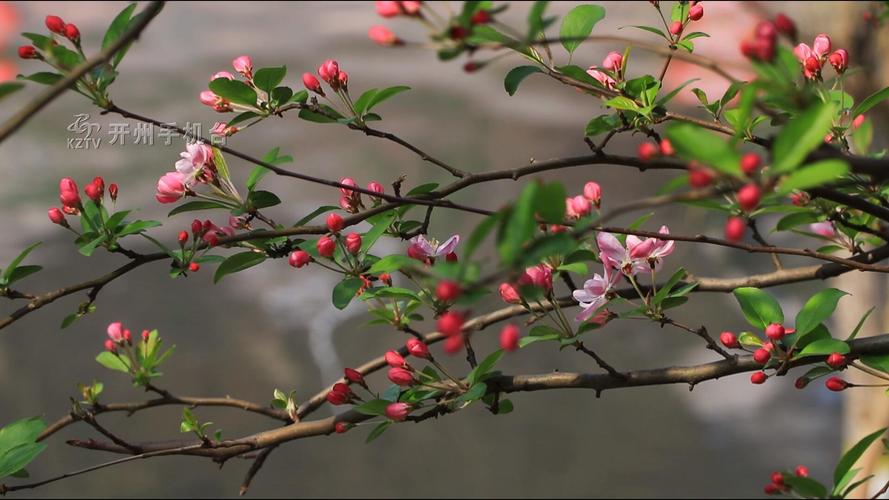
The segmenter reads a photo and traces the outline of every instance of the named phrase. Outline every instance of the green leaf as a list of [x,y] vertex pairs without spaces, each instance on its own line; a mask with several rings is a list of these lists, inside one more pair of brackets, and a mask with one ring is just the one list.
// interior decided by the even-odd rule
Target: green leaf
[[126,373],[130,372],[129,368],[130,366],[128,359],[114,354],[108,351],[104,351],[95,358],[98,363],[109,369]]
[[700,80],[699,78],[694,78],[686,81],[681,84],[673,90],[667,94],[656,101],[655,105],[659,106],[667,103],[671,100],[684,88],[691,83]]
[[286,66],[280,66],[282,67],[263,68],[256,71],[254,75],[253,81],[256,87],[270,94],[283,80],[287,72]]
[[836,485],[843,477],[847,473],[863,454],[871,444],[884,434],[887,428],[883,428],[871,434],[862,439],[844,454],[835,469],[833,477]]
[[622,96],[616,96],[604,102],[605,105],[615,109],[631,111],[636,112],[641,112],[640,107],[632,99]]
[[819,482],[813,479],[806,477],[802,477],[785,473],[783,475],[784,483],[792,488],[800,495],[804,498],[827,498],[827,488]]
[[864,355],[859,358],[861,362],[870,367],[881,371],[889,374],[889,355]]
[[41,266],[32,265],[18,266],[11,274],[8,280],[7,285],[11,285],[16,282],[21,280],[43,269]]
[[239,80],[231,80],[227,78],[217,78],[209,83],[209,89],[219,96],[233,103],[253,107],[257,107],[257,95],[255,90]]
[[297,227],[305,225],[319,215],[331,211],[340,209],[340,207],[334,206],[321,206],[306,216],[302,218],[294,224],[294,227]]
[[565,201],[567,194],[565,189],[561,182],[554,181],[543,185],[538,189],[535,208],[538,215],[547,222],[561,224],[564,220],[566,208]]
[[391,425],[393,421],[386,421],[379,424],[371,431],[366,439],[366,443],[369,443],[375,440],[383,434]]
[[620,119],[617,114],[611,114],[607,115],[601,115],[591,120],[587,125],[585,131],[585,136],[589,137],[593,137],[603,133],[611,131],[618,128],[621,124]]
[[540,185],[536,182],[531,182],[526,185],[512,209],[503,226],[501,237],[498,243],[498,252],[501,259],[507,264],[512,264],[517,259],[521,252],[523,244],[532,236],[536,226],[535,213],[537,193]]
[[828,355],[835,352],[846,354],[850,352],[850,349],[847,343],[836,339],[820,339],[806,345],[799,353],[794,356],[794,359],[802,358],[810,356],[823,355]]
[[1,99],[17,91],[22,89],[25,85],[19,82],[4,82],[0,84],[0,99]]
[[859,103],[854,109],[851,114],[853,118],[868,111],[876,105],[884,100],[889,99],[889,86],[872,94]]
[[0,455],[22,444],[33,443],[46,427],[46,423],[39,417],[28,417],[16,421],[7,425],[0,429]]
[[504,80],[504,86],[507,93],[511,96],[515,94],[521,82],[529,76],[535,73],[542,73],[542,70],[537,66],[526,65],[522,66],[519,66],[509,71]]
[[757,348],[762,347],[763,341],[760,337],[751,332],[743,332],[739,335],[738,340],[741,345],[746,347]]
[[136,220],[126,225],[117,232],[117,236],[121,237],[124,236],[139,233],[151,228],[161,226],[161,223],[157,221],[148,221]]
[[594,26],[605,17],[605,9],[597,5],[581,5],[572,9],[563,19],[560,31],[560,36],[563,45],[570,55],[572,54],[591,33]]
[[358,278],[346,278],[337,284],[334,288],[332,294],[332,304],[338,309],[344,309],[349,304],[363,284],[362,280]]
[[345,118],[331,107],[323,104],[317,104],[325,113],[317,113],[306,108],[301,109],[298,115],[299,118],[316,123],[335,123],[340,119]]
[[263,209],[281,204],[281,201],[279,197],[273,193],[268,191],[251,191],[248,197],[248,205],[253,209]]
[[833,183],[845,176],[849,171],[849,166],[845,161],[837,159],[827,159],[809,165],[792,172],[780,185],[776,192],[779,194],[787,194],[796,189],[803,190],[824,185]]
[[393,86],[377,91],[372,97],[367,104],[365,111],[368,112],[377,105],[404,91],[410,90],[410,87],[406,86]]
[[863,326],[867,319],[870,315],[875,309],[875,307],[871,307],[862,317],[850,335],[846,339],[847,342],[853,340],[858,334],[860,330]]
[[483,379],[485,375],[493,369],[496,364],[502,357],[504,353],[502,350],[498,350],[489,355],[470,372],[467,376],[467,382],[471,387],[479,381]]
[[774,231],[786,231],[804,224],[809,224],[817,222],[820,220],[821,216],[814,212],[809,211],[805,212],[793,213],[783,217],[776,225]]
[[801,114],[791,119],[778,134],[775,140],[772,151],[772,172],[778,174],[790,171],[800,165],[811,152],[823,143],[824,137],[830,130],[835,112],[833,103],[818,103]]
[[828,288],[817,293],[810,298],[808,300],[796,317],[795,323],[796,333],[799,337],[803,337],[831,316],[836,308],[839,299],[848,294],[840,290],[832,288]]
[[206,200],[201,200],[199,201],[192,201],[179,206],[178,206],[169,212],[168,217],[171,217],[178,214],[193,211],[213,209],[228,209],[232,208],[227,205],[217,202]]
[[19,265],[35,248],[41,244],[41,242],[37,242],[30,245],[21,252],[9,265],[4,272],[0,281],[7,284],[10,283],[10,279],[13,273]]
[[484,382],[479,382],[472,385],[469,390],[460,396],[455,400],[456,403],[471,402],[482,398],[486,394],[487,390],[487,386]]
[[535,40],[545,29],[548,24],[548,22],[544,20],[543,15],[549,3],[548,1],[542,1],[538,0],[533,3],[527,18],[529,27],[529,31],[528,40]]
[[750,325],[761,330],[765,330],[766,326],[772,323],[783,323],[784,316],[780,306],[776,300],[768,294],[757,288],[749,287],[735,289],[733,293],[740,306],[745,317]]
[[130,22],[133,12],[138,4],[134,2],[123,9],[114,19],[109,26],[104,35],[102,43],[102,49],[105,49],[110,46],[125,33]]
[[698,161],[719,171],[739,178],[742,173],[740,169],[740,155],[727,141],[711,132],[693,124],[685,123],[678,123],[670,126],[666,129],[666,133],[678,155],[686,159]]
[[353,408],[355,411],[364,415],[373,416],[385,416],[386,409],[391,402],[383,399],[374,399],[361,404]]
[[40,453],[46,449],[47,445],[43,443],[26,443],[13,448],[0,455],[0,478],[12,475],[21,470],[37,457]]
[[631,25],[631,27],[643,30],[658,35],[666,40],[670,40],[664,32],[657,28],[651,26],[637,25]]
[[214,283],[218,282],[227,275],[239,272],[259,264],[266,260],[266,256],[264,253],[248,251],[232,255],[219,265],[214,275]]
[[390,273],[402,269],[402,268],[412,266],[417,264],[416,260],[405,255],[393,254],[382,258],[373,264],[368,271],[369,274]]

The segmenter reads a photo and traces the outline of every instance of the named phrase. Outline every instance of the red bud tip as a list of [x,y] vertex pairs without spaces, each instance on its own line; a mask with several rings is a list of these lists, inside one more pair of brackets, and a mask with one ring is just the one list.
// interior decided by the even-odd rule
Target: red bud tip
[[65,35],[65,29],[66,25],[64,21],[60,17],[52,15],[48,15],[45,19],[45,24],[48,29],[52,32],[61,35]]
[[761,197],[761,189],[755,184],[747,184],[740,189],[737,194],[737,198],[740,208],[746,212],[749,212],[755,209],[759,204]]
[[725,331],[720,334],[720,340],[722,344],[726,347],[731,348],[739,348],[739,343],[737,337],[733,332]]
[[747,224],[743,218],[734,216],[727,219],[725,227],[725,236],[727,240],[734,242],[738,242],[743,239],[746,229]]
[[785,328],[781,324],[773,323],[766,326],[765,333],[768,338],[772,340],[779,340],[783,338],[786,333]]
[[360,252],[362,244],[362,239],[360,235],[356,233],[351,233],[346,236],[345,243],[346,248],[349,253],[353,255],[357,255]]
[[415,338],[411,338],[406,341],[406,347],[409,353],[413,356],[424,359],[428,359],[431,357],[428,346],[424,342],[420,340]]
[[333,256],[335,251],[336,245],[335,241],[327,236],[322,236],[317,242],[316,247],[319,254],[323,257],[329,258]]
[[771,356],[770,352],[765,348],[761,348],[754,351],[753,358],[755,362],[761,365],[765,365],[769,360]]
[[750,380],[752,384],[759,385],[763,384],[767,380],[768,376],[763,372],[759,371],[760,372],[754,372],[751,376]]
[[849,387],[848,382],[838,377],[831,377],[825,382],[825,386],[830,390],[835,392],[839,392],[844,390]]
[[194,272],[196,272],[200,270],[200,266],[199,264],[195,262],[191,262],[188,267],[189,271]]

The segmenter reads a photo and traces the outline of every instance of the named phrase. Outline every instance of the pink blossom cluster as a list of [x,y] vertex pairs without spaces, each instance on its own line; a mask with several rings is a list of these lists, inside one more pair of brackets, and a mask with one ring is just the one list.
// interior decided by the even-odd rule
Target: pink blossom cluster
[[599,184],[590,180],[584,185],[583,194],[566,198],[566,214],[567,218],[575,220],[586,216],[590,214],[593,208],[599,209],[601,205],[601,188]]
[[175,171],[164,174],[157,183],[155,198],[161,203],[173,203],[184,197],[197,184],[214,182],[217,177],[216,167],[214,162],[212,146],[201,143],[194,143],[186,146],[186,151],[179,154],[180,158],[175,165]]
[[444,256],[448,262],[455,262],[458,258],[454,251],[460,240],[460,236],[456,234],[451,236],[442,242],[424,235],[418,235],[411,239],[407,252],[408,256],[426,263],[430,265],[439,257]]
[[[237,107],[246,110],[250,108],[234,104],[219,96],[209,89],[200,93],[199,97],[202,104],[209,106],[218,112],[231,112]],[[256,88],[253,84],[253,72],[254,66],[251,58],[245,54],[236,58],[232,62],[232,66],[235,71],[245,78],[246,85]],[[235,80],[234,74],[227,71],[219,71],[211,76],[210,81],[221,79]],[[218,123],[213,127],[216,132],[225,132],[225,126],[221,127]],[[235,128],[227,131],[233,133],[238,130]],[[231,135],[229,134],[217,134],[220,135]]]
[[[339,206],[348,213],[358,213],[364,206],[361,196],[361,192],[341,186],[340,191]],[[385,191],[383,185],[375,181],[371,181],[366,187],[367,191],[381,194]],[[348,177],[344,177],[339,180],[339,183],[345,186],[358,187],[358,185],[354,178]],[[373,205],[376,206],[382,202],[382,198],[371,195]]]
[[795,47],[793,52],[802,66],[803,73],[806,79],[813,80],[817,80],[821,78],[821,72],[825,62],[829,62],[838,74],[844,73],[848,66],[849,57],[848,52],[844,49],[838,49],[831,52],[832,45],[830,37],[823,33],[816,36],[811,47],[804,43],[800,43]]

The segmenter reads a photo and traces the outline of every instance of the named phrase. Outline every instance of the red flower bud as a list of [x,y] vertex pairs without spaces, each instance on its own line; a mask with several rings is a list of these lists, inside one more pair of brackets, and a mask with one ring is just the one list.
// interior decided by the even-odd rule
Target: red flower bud
[[474,13],[470,19],[471,24],[475,25],[484,24],[490,23],[493,19],[489,12],[484,9],[480,9]]
[[761,189],[755,184],[747,184],[740,189],[737,194],[737,198],[740,208],[747,212],[754,210],[759,204],[761,197]]
[[848,65],[848,52],[844,49],[839,49],[831,53],[828,59],[831,65],[833,66],[837,73],[844,73]]
[[714,175],[709,169],[701,167],[697,167],[695,168],[690,168],[689,173],[689,183],[692,187],[700,189],[709,186],[714,181]]
[[408,365],[403,357],[397,351],[391,350],[386,352],[385,356],[385,360],[390,367],[399,367],[404,368]]
[[448,311],[439,317],[437,321],[437,329],[443,334],[449,337],[459,336],[461,332],[464,320],[462,315],[453,311]]
[[73,42],[77,43],[80,38],[80,33],[76,25],[72,24],[66,24],[64,31],[64,36]]
[[784,336],[786,332],[784,327],[780,324],[776,323],[772,323],[767,326],[765,330],[765,333],[768,338],[775,341],[780,340]]
[[316,247],[318,252],[321,256],[329,258],[333,256],[335,251],[336,245],[335,241],[327,236],[323,236],[316,242]]
[[391,367],[389,370],[387,375],[389,380],[395,384],[401,386],[411,386],[416,382],[412,373],[404,368],[396,367]]
[[447,254],[446,254],[445,258],[446,262],[453,263],[459,262],[458,261],[458,257],[456,253],[455,252],[451,252]]
[[799,477],[808,477],[809,473],[808,468],[802,465],[798,465],[795,469],[795,475]]
[[831,368],[838,369],[843,368],[846,364],[846,357],[842,354],[838,352],[834,352],[828,356],[826,362]]
[[436,288],[435,293],[438,300],[445,302],[450,302],[458,298],[461,293],[460,286],[455,282],[447,280],[440,281]]
[[500,333],[500,345],[503,350],[507,352],[514,352],[519,346],[519,341],[520,333],[518,327],[512,324],[505,325]]
[[302,80],[304,85],[307,89],[320,95],[324,96],[324,92],[322,88],[319,80],[312,74],[307,72],[302,75]]
[[196,272],[200,270],[200,266],[199,264],[195,262],[191,262],[188,267],[189,271],[194,272]]
[[352,426],[352,425],[345,422],[336,422],[335,425],[335,432],[339,434],[342,434],[348,431]]
[[115,183],[111,183],[108,190],[109,191],[109,195],[113,203],[114,202],[115,202],[118,196],[119,190],[118,185]]
[[392,279],[390,274],[388,273],[381,273],[379,277],[380,281],[381,281],[388,286],[392,286]]
[[191,226],[191,230],[194,236],[198,237],[203,234],[203,225],[201,221],[196,219],[192,222]]
[[780,471],[776,471],[771,474],[770,478],[772,483],[773,484],[777,486],[781,486],[784,484],[783,475]]
[[431,358],[428,346],[424,342],[420,340],[415,338],[407,339],[406,346],[409,353],[414,356],[420,358],[425,359]]
[[100,204],[103,198],[103,191],[101,187],[95,183],[90,183],[85,186],[84,191],[88,198],[95,202],[96,204]]
[[384,187],[379,182],[373,181],[367,185],[367,189],[376,193],[378,193],[382,194],[384,191]]
[[647,142],[638,145],[638,155],[641,160],[646,161],[651,160],[654,156],[658,155],[660,151],[657,145]]
[[759,371],[752,374],[750,379],[752,384],[758,385],[762,384],[767,380],[768,376],[763,372]]
[[326,223],[328,230],[335,233],[340,231],[344,226],[344,221],[343,217],[335,213],[330,213],[326,219]]
[[680,21],[675,21],[669,26],[669,31],[672,35],[677,36],[681,34],[683,30],[683,23]]
[[844,390],[849,387],[849,384],[844,380],[838,377],[830,377],[825,383],[826,387],[830,390],[835,392],[839,392]]
[[47,28],[52,32],[61,35],[65,34],[65,25],[64,21],[60,17],[52,15],[48,15],[45,19],[45,23]]
[[188,232],[184,231],[180,231],[178,235],[178,241],[180,245],[184,245],[187,241],[189,239],[189,235]]
[[410,404],[406,403],[399,402],[397,403],[392,403],[388,405],[385,411],[387,417],[394,421],[399,422],[406,420],[412,408]]
[[742,170],[745,174],[749,176],[753,174],[758,170],[761,165],[761,160],[758,154],[752,153],[748,153],[744,155],[743,154],[740,165]]
[[376,25],[369,28],[368,35],[371,40],[381,46],[392,46],[399,45],[401,41],[388,27],[380,25]]
[[744,236],[746,229],[746,223],[744,219],[740,217],[734,216],[727,219],[725,227],[725,236],[727,240],[734,242],[740,241]]
[[356,233],[351,233],[346,236],[345,241],[345,245],[348,252],[353,255],[357,255],[361,249],[362,243],[362,239],[360,235]]
[[106,339],[104,343],[105,350],[115,353],[117,349],[116,344],[114,341],[110,339]]
[[729,331],[725,331],[720,334],[720,340],[725,347],[732,348],[738,348],[740,345],[737,336],[733,333]]
[[797,29],[792,19],[780,12],[774,19],[774,26],[776,27],[777,31],[789,37],[790,39],[795,41],[797,36]]
[[60,193],[60,200],[63,206],[67,207],[76,208],[81,207],[81,200],[76,183],[70,178],[66,177],[66,178],[61,179],[59,187]]
[[362,374],[358,371],[354,369],[350,368],[344,368],[344,377],[348,382],[365,386],[366,382]]
[[808,385],[809,381],[808,377],[803,376],[798,378],[797,378],[794,383],[794,387],[799,390],[803,389]]
[[771,357],[771,355],[769,351],[763,348],[761,348],[754,351],[753,358],[755,362],[761,365],[765,365]]
[[326,397],[327,401],[333,405],[340,405],[348,403],[352,398],[353,394],[350,388],[346,384],[340,383],[336,383],[328,393]]
[[295,250],[289,255],[288,262],[292,267],[299,268],[303,267],[309,263],[312,257],[306,252],[302,250]]
[[48,216],[52,223],[64,226],[68,225],[64,215],[64,214],[60,209],[53,207],[48,210]]
[[456,335],[449,337],[445,340],[443,348],[446,353],[450,355],[455,354],[461,350],[464,345],[464,340],[462,335]]
[[703,6],[698,4],[693,6],[689,10],[688,15],[691,20],[695,21],[700,20],[703,16]]
[[23,59],[36,59],[40,57],[35,47],[28,45],[25,45],[18,47],[18,56]]
[[774,484],[770,483],[764,487],[764,493],[767,495],[776,495],[781,493],[781,491],[779,487]]
[[666,156],[671,156],[675,154],[675,150],[672,145],[669,139],[662,139],[659,144],[661,153]]

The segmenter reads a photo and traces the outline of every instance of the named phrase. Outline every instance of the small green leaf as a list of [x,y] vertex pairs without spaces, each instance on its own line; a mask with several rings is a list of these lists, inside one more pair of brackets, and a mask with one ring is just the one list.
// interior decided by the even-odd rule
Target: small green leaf
[[363,284],[362,280],[358,278],[346,278],[335,286],[332,293],[332,304],[338,309],[344,309],[352,300]]
[[536,226],[535,213],[537,193],[540,185],[536,182],[531,182],[526,185],[505,221],[502,227],[502,231],[498,243],[498,250],[501,260],[510,265],[519,257],[524,243],[532,236]]
[[589,137],[593,137],[603,133],[611,131],[618,128],[621,124],[619,116],[616,114],[611,114],[607,115],[601,115],[591,120],[588,123],[585,129],[585,136]]
[[794,169],[804,161],[808,154],[823,143],[824,137],[830,131],[835,113],[833,103],[820,103],[813,106],[798,116],[791,119],[778,134],[774,143],[772,153],[773,161],[771,169],[774,174],[784,173]]
[[390,401],[383,399],[375,399],[366,402],[354,407],[355,411],[364,415],[373,416],[385,416],[386,412],[386,409],[392,401]]
[[831,316],[836,308],[838,301],[844,296],[849,294],[840,290],[832,288],[828,288],[817,293],[810,298],[808,300],[796,317],[795,323],[796,333],[799,337],[803,337]]
[[741,177],[740,162],[740,155],[727,141],[711,132],[693,124],[685,123],[678,123],[667,127],[666,134],[680,157],[691,160],[696,160],[721,172],[737,177]]
[[487,390],[487,386],[484,382],[479,382],[472,385],[469,390],[460,396],[454,401],[458,403],[471,402],[480,399],[486,394]]
[[283,80],[287,72],[286,66],[280,66],[282,67],[263,68],[256,71],[254,75],[253,81],[256,87],[270,94]]
[[108,351],[104,351],[96,357],[96,361],[105,367],[109,369],[126,373],[130,373],[130,365],[128,359],[117,355]]
[[502,357],[504,353],[502,350],[498,350],[488,356],[480,363],[467,376],[467,382],[470,386],[474,385],[479,381],[483,379],[485,375],[493,369],[496,364]]
[[850,352],[850,349],[847,343],[836,339],[820,339],[806,345],[799,353],[794,356],[794,359],[802,358],[810,356],[823,355],[828,355],[835,352],[839,352],[841,354],[846,354]]
[[21,252],[9,265],[4,272],[0,280],[4,283],[10,283],[10,279],[12,275],[16,269],[21,263],[35,248],[41,244],[41,242],[37,242],[30,245]]
[[257,95],[255,90],[239,80],[231,80],[227,78],[217,78],[209,83],[209,89],[219,96],[233,103],[253,107],[257,107]]
[[374,94],[367,104],[365,112],[368,112],[377,105],[404,91],[410,90],[410,87],[406,86],[394,86],[379,90],[379,91]]
[[859,103],[854,109],[851,114],[853,118],[868,111],[876,105],[884,100],[889,99],[889,87],[886,87],[872,94]]
[[563,45],[570,55],[572,54],[591,33],[596,23],[597,23],[605,17],[605,9],[597,5],[581,5],[572,9],[563,19],[560,31],[560,36]]
[[380,437],[391,425],[393,421],[386,421],[379,424],[371,431],[366,439],[366,443],[370,443]]
[[224,277],[230,274],[239,272],[262,263],[267,259],[264,253],[248,251],[232,255],[219,265],[214,275],[214,283],[218,282]]
[[843,477],[852,467],[864,453],[869,446],[885,433],[886,427],[866,436],[845,453],[837,465],[833,474],[835,484],[839,482]]
[[522,81],[529,76],[535,73],[542,73],[542,70],[537,66],[525,65],[523,66],[519,66],[509,71],[504,80],[504,87],[507,93],[511,96],[515,94]]
[[784,483],[794,489],[793,490],[804,498],[827,498],[827,488],[819,482],[813,479],[806,477],[802,477],[785,473],[783,475]]
[[745,317],[750,325],[761,330],[765,330],[766,326],[772,323],[783,323],[784,316],[780,306],[776,300],[768,294],[757,288],[749,287],[735,289],[733,293],[740,306]]
[[373,264],[367,272],[371,274],[390,273],[402,269],[402,268],[412,266],[417,264],[416,260],[405,255],[393,254],[382,258]]
[[833,183],[845,176],[849,170],[849,165],[845,161],[837,159],[826,159],[806,166],[792,172],[780,185],[776,192],[779,194],[787,194],[795,190],[803,190],[824,185]]
[[743,346],[751,348],[759,348],[763,346],[763,341],[760,337],[755,334],[751,332],[742,332],[738,338],[739,343]]
[[17,91],[22,89],[25,85],[19,82],[4,82],[0,84],[0,99],[1,99]]
[[216,209],[230,209],[231,207],[218,202],[206,200],[202,200],[198,201],[192,201],[179,206],[178,206],[169,212],[168,217],[171,217],[178,214],[193,211]]
[[12,475],[20,471],[37,457],[48,446],[44,443],[25,443],[17,446],[0,455],[0,478]]

